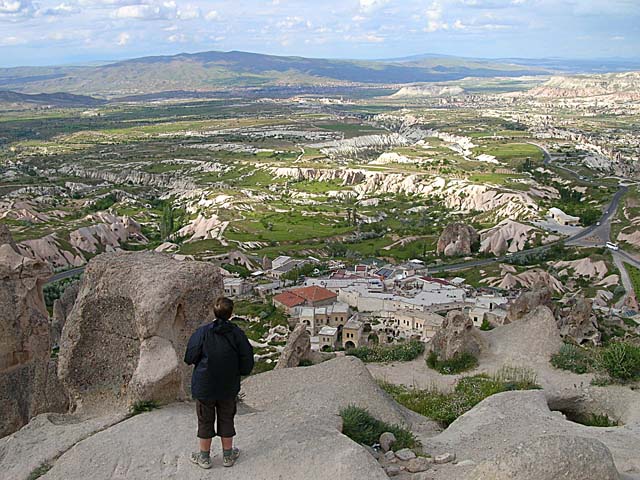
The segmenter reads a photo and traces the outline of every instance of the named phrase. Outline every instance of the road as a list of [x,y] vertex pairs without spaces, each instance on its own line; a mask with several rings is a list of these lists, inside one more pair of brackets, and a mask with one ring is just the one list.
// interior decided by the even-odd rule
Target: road
[[594,246],[604,246],[607,242],[611,241],[611,221],[615,216],[619,206],[620,202],[628,190],[628,186],[621,186],[614,196],[611,202],[607,207],[603,216],[600,220],[598,225],[591,226],[574,236],[565,243],[568,245],[583,246],[587,247]]
[[57,273],[48,279],[46,283],[53,283],[62,280],[80,275],[84,272],[85,268],[84,266],[76,268]]

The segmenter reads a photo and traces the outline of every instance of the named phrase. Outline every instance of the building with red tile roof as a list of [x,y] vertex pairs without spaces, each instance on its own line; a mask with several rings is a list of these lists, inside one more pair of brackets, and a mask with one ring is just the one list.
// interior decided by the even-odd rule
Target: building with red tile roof
[[273,297],[273,301],[274,305],[283,307],[287,312],[296,307],[304,306],[316,307],[333,304],[337,299],[337,294],[325,288],[317,286],[310,286],[308,287],[296,288],[281,293]]

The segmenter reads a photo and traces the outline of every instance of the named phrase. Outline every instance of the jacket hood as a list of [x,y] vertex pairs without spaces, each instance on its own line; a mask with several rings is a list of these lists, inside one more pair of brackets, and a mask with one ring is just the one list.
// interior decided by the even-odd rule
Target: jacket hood
[[233,331],[233,324],[229,320],[217,319],[212,323],[211,332],[219,334],[224,334]]

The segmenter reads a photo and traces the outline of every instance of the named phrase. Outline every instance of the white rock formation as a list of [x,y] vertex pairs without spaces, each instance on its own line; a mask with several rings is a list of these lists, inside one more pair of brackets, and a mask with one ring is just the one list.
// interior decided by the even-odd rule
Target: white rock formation
[[539,231],[533,227],[507,219],[490,229],[480,232],[481,238],[480,252],[485,253],[490,253],[499,256],[507,252],[515,253],[524,250],[528,241]]
[[178,231],[177,234],[180,237],[189,237],[188,242],[192,242],[200,240],[215,239],[221,239],[229,223],[228,221],[222,221],[216,214],[208,218],[200,214],[196,219],[192,220],[189,224]]

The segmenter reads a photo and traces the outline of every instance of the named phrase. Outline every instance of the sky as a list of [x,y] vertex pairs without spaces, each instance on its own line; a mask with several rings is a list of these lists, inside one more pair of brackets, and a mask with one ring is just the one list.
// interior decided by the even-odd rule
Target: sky
[[640,58],[640,0],[255,0],[212,1],[194,0],[0,0],[0,66],[45,65],[72,64],[211,50],[238,50],[272,54],[330,58],[349,58],[368,59],[395,58],[427,53],[486,58],[608,58],[613,57]]

